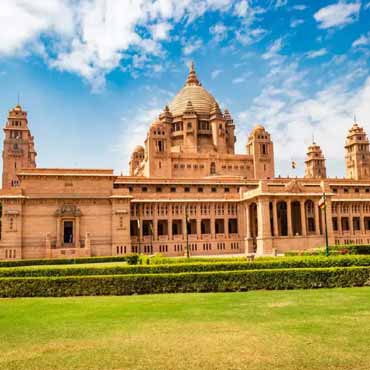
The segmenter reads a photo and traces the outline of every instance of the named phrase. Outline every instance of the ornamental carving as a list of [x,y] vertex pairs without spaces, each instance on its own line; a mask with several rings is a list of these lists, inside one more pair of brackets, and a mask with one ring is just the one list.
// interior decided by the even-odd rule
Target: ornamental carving
[[287,192],[298,193],[304,192],[304,190],[301,184],[295,179],[287,183],[285,187]]
[[60,217],[77,217],[81,216],[81,212],[79,208],[75,205],[71,204],[65,204],[56,210],[55,215],[55,216]]

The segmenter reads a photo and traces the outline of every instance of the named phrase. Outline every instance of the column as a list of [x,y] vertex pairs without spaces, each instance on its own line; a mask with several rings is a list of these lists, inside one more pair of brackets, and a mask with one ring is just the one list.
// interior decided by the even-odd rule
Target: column
[[245,211],[245,215],[246,231],[246,238],[251,238],[250,221],[250,210],[249,205],[247,202],[245,206],[246,207]]
[[158,240],[158,224],[157,226],[158,220],[158,213],[159,205],[158,203],[154,203],[152,219],[153,225],[153,241]]
[[291,209],[291,200],[289,199],[286,201],[287,205],[287,214],[288,232],[288,236],[293,236],[292,227]]
[[216,235],[215,230],[215,203],[211,203],[210,210],[210,218],[211,226],[210,231],[211,229],[211,238],[214,239],[215,239]]
[[305,201],[306,200],[301,200],[300,202],[301,220],[302,236],[306,236],[307,235],[306,222],[305,202]]
[[364,219],[363,204],[360,203],[359,208],[360,206],[360,227],[361,235],[365,235],[365,230]]
[[60,229],[61,223],[61,218],[59,217],[57,217],[56,222],[57,222],[56,227],[56,247],[59,248],[61,247],[61,227]]
[[75,243],[75,248],[80,248],[80,217],[76,217],[75,222],[75,233],[74,237]]
[[353,217],[352,208],[352,204],[351,204],[347,207],[349,207],[349,228],[351,238],[353,235],[354,237],[353,222]]
[[277,201],[275,198],[273,201],[273,220],[274,236],[277,237],[279,236],[278,222],[277,205]]
[[259,199],[257,205],[257,213],[258,231],[257,244],[257,248],[256,255],[269,255],[273,252],[273,247],[271,235],[271,230],[269,214],[269,199]]
[[338,204],[336,216],[337,216],[338,228],[338,234],[341,235],[342,235],[342,219],[341,208],[341,204]]
[[318,201],[316,200],[314,200],[314,205],[315,229],[315,233],[316,235],[320,235],[320,229],[319,214]]

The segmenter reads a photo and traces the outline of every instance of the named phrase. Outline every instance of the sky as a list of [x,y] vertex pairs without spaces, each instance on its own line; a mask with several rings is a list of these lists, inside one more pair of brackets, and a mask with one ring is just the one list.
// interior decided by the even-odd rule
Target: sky
[[[274,145],[277,176],[303,176],[306,150],[313,139],[320,145],[326,157],[328,177],[344,177],[344,146],[346,135],[355,120],[370,134],[370,1],[270,0],[263,1],[195,0],[0,0],[0,122],[5,125],[9,109],[16,105],[18,97],[23,108],[28,111],[30,129],[35,138],[38,167],[113,168],[116,174],[127,174],[130,154],[136,145],[143,144],[149,125],[182,87],[187,76],[189,62],[194,61],[198,76],[205,88],[212,93],[222,108],[229,109],[236,125],[237,153],[244,153],[248,135],[255,124],[261,124],[271,133]],[[297,161],[297,170],[291,168],[291,160]]]

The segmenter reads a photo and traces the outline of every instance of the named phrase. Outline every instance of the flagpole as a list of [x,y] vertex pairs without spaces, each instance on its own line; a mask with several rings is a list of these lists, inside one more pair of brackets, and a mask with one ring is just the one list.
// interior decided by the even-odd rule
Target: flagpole
[[326,203],[326,196],[324,191],[323,195],[324,201],[324,210],[325,228],[325,255],[328,256],[329,256],[329,250],[328,237],[327,220]]

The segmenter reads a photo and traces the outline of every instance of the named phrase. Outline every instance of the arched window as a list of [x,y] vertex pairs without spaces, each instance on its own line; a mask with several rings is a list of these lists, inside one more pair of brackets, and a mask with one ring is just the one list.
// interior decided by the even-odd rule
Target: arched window
[[210,173],[211,175],[216,174],[216,167],[215,162],[212,162],[210,166]]

